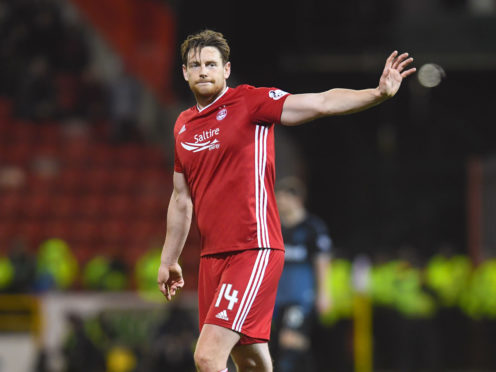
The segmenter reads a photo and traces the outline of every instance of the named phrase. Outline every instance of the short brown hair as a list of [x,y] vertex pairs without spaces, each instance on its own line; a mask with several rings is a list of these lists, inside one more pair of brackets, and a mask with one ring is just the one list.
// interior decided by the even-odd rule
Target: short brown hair
[[207,29],[202,31],[195,34],[189,35],[186,39],[181,45],[181,55],[183,64],[187,64],[188,55],[191,50],[200,50],[208,46],[217,48],[221,54],[222,60],[225,65],[229,60],[230,52],[230,48],[227,42],[222,33]]

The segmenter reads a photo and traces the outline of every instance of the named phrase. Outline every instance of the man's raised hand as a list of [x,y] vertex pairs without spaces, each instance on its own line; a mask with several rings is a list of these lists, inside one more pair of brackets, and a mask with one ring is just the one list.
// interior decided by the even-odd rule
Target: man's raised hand
[[378,88],[381,95],[382,96],[389,98],[394,96],[400,88],[402,80],[415,72],[417,68],[411,67],[413,68],[406,69],[413,61],[413,57],[408,57],[409,53],[404,53],[399,56],[397,51],[395,51],[387,58],[384,69],[380,79]]

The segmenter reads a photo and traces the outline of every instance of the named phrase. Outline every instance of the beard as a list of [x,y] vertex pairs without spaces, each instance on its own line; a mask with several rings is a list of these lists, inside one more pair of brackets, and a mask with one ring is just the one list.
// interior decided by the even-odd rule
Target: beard
[[222,92],[224,85],[217,82],[213,80],[209,80],[207,81],[197,81],[190,84],[190,88],[196,97],[200,97],[205,98],[212,97],[216,96]]

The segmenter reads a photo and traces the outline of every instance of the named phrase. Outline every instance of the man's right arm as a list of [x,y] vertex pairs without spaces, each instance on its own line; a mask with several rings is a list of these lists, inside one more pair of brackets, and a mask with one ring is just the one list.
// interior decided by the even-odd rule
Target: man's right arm
[[177,290],[183,286],[184,282],[178,260],[183,248],[190,229],[193,209],[190,191],[183,173],[174,172],[173,181],[174,186],[168,209],[167,218],[167,229],[166,236],[161,256],[161,263],[158,275],[158,285],[161,292],[170,300]]
[[299,125],[318,118],[335,115],[342,115],[349,114],[365,110],[378,104],[394,96],[400,87],[402,80],[415,72],[415,68],[404,69],[413,61],[413,58],[408,58],[408,54],[404,53],[400,55],[395,51],[389,57],[386,61],[383,72],[379,80],[379,85],[375,88],[358,90],[337,88],[318,93],[295,94],[288,96],[284,103],[281,118],[281,124],[289,126]]

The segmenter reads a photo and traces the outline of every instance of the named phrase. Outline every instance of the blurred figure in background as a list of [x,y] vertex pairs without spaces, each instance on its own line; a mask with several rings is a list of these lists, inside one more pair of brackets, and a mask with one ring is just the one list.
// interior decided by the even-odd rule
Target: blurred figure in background
[[425,371],[440,372],[444,370],[439,362],[440,351],[438,347],[439,343],[439,336],[435,322],[435,318],[438,307],[438,301],[432,290],[426,286],[425,275],[423,269],[424,263],[418,252],[417,248],[409,244],[405,244],[398,250],[398,269],[396,279],[394,284],[396,289],[395,304],[400,314],[397,337],[398,351],[398,370],[406,372]]
[[13,278],[10,290],[11,293],[30,293],[33,289],[33,284],[35,280],[35,274],[36,270],[35,263],[35,258],[29,252],[27,242],[21,238],[16,238],[10,244],[8,256],[14,269]]
[[138,127],[138,118],[141,102],[139,86],[138,82],[129,72],[124,66],[119,73],[110,84],[110,118],[112,123],[111,136],[113,141],[117,143],[128,142],[133,142],[140,139],[140,135]]
[[71,329],[69,336],[65,343],[63,350],[64,359],[66,363],[65,367],[65,371],[70,372],[90,372],[102,372],[106,371],[105,355],[95,344],[88,335],[84,325],[84,321],[78,314],[69,314],[68,319]]
[[316,315],[325,313],[330,309],[331,303],[330,295],[326,289],[325,284],[330,264],[332,242],[325,224],[320,218],[309,213],[306,209],[305,204],[306,192],[304,184],[297,178],[290,177],[280,180],[276,186],[276,197],[281,219],[282,232],[285,248],[285,265],[279,284],[274,315],[273,341],[274,350],[275,368],[277,372],[306,371],[312,370],[314,366],[311,349],[311,334],[317,320]]
[[147,349],[143,364],[138,370],[140,372],[159,372],[164,371],[187,372],[191,372],[195,371],[195,366],[193,356],[194,345],[197,333],[195,322],[188,314],[187,310],[179,305],[169,306],[169,314],[158,326],[152,337],[151,347]]
[[50,119],[54,117],[57,109],[56,102],[56,88],[53,80],[53,76],[51,66],[48,60],[42,56],[37,56],[31,60],[27,72],[22,78],[17,90],[16,99],[16,105],[17,113],[20,117],[37,121],[42,121]]

